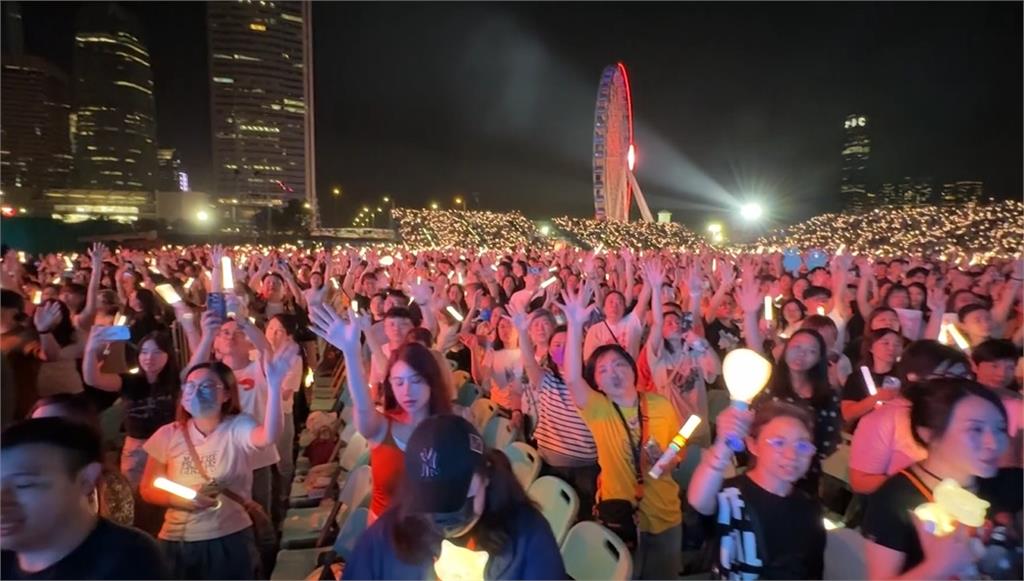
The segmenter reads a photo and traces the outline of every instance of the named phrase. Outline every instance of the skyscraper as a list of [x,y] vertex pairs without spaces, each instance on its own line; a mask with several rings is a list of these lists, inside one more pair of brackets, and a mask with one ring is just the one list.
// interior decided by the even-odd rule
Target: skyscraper
[[0,184],[5,188],[24,188],[38,194],[48,188],[67,188],[71,162],[68,124],[70,108],[67,75],[43,59],[27,55],[11,56],[4,55],[0,80],[0,116],[3,120],[0,130]]
[[186,172],[182,169],[182,163],[176,149],[172,148],[162,148],[157,150],[157,161],[158,165],[157,174],[157,190],[161,192],[185,192],[190,190],[188,176]]
[[85,5],[79,13],[74,53],[75,83],[75,107],[74,148],[76,184],[80,188],[95,189],[142,191],[153,192],[156,187],[156,131],[153,78],[149,56],[142,39],[140,25],[134,17],[115,3]]
[[305,41],[309,26],[309,7],[307,2],[257,1],[246,0],[235,2],[208,2],[208,37],[210,72],[212,137],[216,193],[223,198],[263,199],[268,203],[305,198],[313,177],[306,172],[307,98]]
[[933,202],[933,187],[930,179],[924,178],[917,178],[905,177],[898,181],[882,183],[876,198],[877,203],[884,205],[909,206],[925,204]]
[[861,210],[869,208],[875,205],[875,196],[870,190],[867,167],[870,155],[870,141],[867,129],[867,117],[862,115],[854,114],[847,116],[844,125],[844,140],[842,154],[842,165],[840,193],[847,206],[855,210]]

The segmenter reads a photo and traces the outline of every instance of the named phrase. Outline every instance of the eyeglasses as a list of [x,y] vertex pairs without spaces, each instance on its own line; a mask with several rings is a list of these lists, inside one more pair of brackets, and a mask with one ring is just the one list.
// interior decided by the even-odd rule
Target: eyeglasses
[[[806,440],[798,440],[791,443],[792,449],[800,456],[809,456],[815,453],[816,447],[814,444]],[[777,452],[783,451],[790,443],[785,439],[781,437],[775,437],[764,440],[766,443]]]
[[215,381],[206,381],[202,382],[186,382],[182,384],[182,391],[186,393],[191,393],[200,390],[210,392],[215,391],[220,388],[220,384]]

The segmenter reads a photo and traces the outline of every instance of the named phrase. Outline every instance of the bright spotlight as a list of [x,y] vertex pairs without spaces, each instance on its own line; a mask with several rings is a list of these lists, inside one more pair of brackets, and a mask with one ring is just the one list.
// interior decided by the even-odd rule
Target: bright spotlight
[[541,226],[539,230],[542,236],[548,236],[550,233],[550,226],[545,224]]
[[713,222],[707,225],[707,229],[710,233],[714,234],[722,232],[722,224]]
[[748,221],[755,221],[761,218],[763,213],[761,205],[755,202],[748,202],[741,207],[740,211],[743,218]]
[[205,210],[198,210],[195,216],[197,221],[202,222],[207,222],[209,219],[209,213]]

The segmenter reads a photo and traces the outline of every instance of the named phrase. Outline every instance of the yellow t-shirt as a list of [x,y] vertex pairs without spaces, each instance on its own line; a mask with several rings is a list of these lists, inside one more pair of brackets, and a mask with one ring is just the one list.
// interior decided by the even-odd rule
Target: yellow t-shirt
[[[598,484],[598,500],[622,499],[634,501],[636,489],[636,475],[629,437],[610,399],[602,394],[594,393],[588,399],[586,407],[579,412],[593,434],[598,454],[598,461],[601,471]],[[673,480],[671,472],[667,471],[658,479],[653,479],[647,474],[653,463],[643,451],[641,455],[644,475],[644,492],[639,509],[640,531],[656,534],[682,523],[678,484]],[[647,417],[645,421],[649,437],[653,437],[661,449],[665,449],[681,426],[677,413],[668,400],[658,394],[646,393]],[[637,407],[619,407],[634,433],[633,441],[636,442]]]

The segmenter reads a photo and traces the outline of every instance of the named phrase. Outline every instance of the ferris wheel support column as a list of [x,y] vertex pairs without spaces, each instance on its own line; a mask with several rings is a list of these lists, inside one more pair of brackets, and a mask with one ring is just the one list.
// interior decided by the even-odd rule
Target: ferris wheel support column
[[628,171],[628,178],[632,192],[636,200],[642,219],[646,222],[654,222],[653,217],[645,198],[632,171]]

